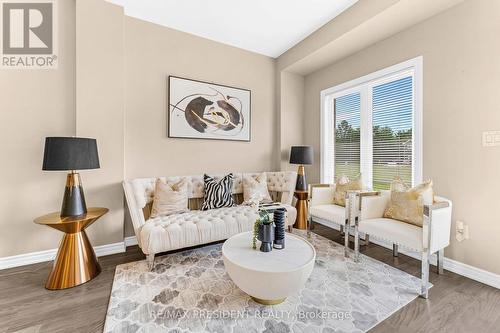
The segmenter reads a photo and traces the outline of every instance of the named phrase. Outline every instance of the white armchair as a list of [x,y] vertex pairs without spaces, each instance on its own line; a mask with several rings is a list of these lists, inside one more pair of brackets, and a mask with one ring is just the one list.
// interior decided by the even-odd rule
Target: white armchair
[[343,232],[345,226],[347,225],[348,219],[347,208],[333,204],[333,196],[335,189],[335,184],[310,184],[309,187],[308,228],[308,236],[315,223],[318,223]]
[[[396,220],[383,217],[385,209],[390,199],[390,192],[384,191],[377,195],[364,196],[362,192],[348,192],[348,197],[349,225],[354,228],[354,233],[356,240],[360,233],[370,235],[370,237],[393,243],[393,255],[397,256],[399,246],[421,253],[422,267],[421,277],[422,281],[421,296],[427,299],[428,295],[429,271],[429,256],[437,252],[438,273],[442,275],[444,250],[450,243],[452,202],[444,197],[435,197],[435,204],[424,206],[423,226],[420,227]],[[359,255],[359,242],[355,240],[355,260]]]
[[[346,194],[346,208],[332,203],[335,189],[335,184],[309,184],[309,191],[308,228],[307,230],[308,236],[316,223],[338,230],[342,233],[348,229],[349,221],[352,217],[352,220],[356,214],[348,204],[349,198]],[[349,233],[345,233],[344,243],[345,249],[345,256],[348,256],[349,242]],[[375,195],[380,192],[365,191],[360,195],[364,196]],[[369,235],[365,233],[364,243],[369,243]],[[354,237],[355,247],[358,247],[359,237]]]

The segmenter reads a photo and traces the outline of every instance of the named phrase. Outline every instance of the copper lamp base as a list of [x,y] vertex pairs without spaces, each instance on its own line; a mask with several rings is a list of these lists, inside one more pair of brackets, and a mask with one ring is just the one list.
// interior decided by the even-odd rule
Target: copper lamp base
[[303,230],[308,228],[307,227],[308,205],[308,192],[306,191],[295,191],[294,194],[297,199],[296,206],[297,215],[295,225],[294,223],[294,228]]

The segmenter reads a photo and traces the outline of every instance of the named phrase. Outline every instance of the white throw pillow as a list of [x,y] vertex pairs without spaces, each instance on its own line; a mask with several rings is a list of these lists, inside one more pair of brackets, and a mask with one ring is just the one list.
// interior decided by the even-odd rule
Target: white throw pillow
[[177,183],[169,182],[165,183],[159,179],[156,180],[153,203],[150,217],[165,216],[188,211],[188,182],[187,178],[182,178]]
[[270,194],[268,190],[267,179],[266,173],[261,173],[255,176],[247,175],[243,175],[243,195],[244,203],[248,204],[254,200],[258,199],[260,203],[272,202]]

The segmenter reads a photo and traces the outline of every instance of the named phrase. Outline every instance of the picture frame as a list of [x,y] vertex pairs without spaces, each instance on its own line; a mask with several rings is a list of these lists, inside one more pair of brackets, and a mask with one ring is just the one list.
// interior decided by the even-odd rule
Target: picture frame
[[221,140],[251,142],[251,90],[210,82],[169,75],[167,92],[168,96],[168,122],[167,126],[169,138]]

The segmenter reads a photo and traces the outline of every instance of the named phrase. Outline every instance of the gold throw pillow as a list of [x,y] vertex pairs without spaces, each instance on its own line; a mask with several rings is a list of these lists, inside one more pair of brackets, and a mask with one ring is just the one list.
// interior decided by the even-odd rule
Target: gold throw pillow
[[424,205],[428,205],[433,203],[434,194],[432,186],[433,184],[431,180],[429,180],[410,189],[403,183],[401,179],[395,179],[391,185],[391,199],[384,213],[384,217],[394,219],[421,227],[423,223],[423,209]]
[[267,203],[272,201],[270,194],[268,190],[267,177],[266,173],[261,173],[256,176],[246,175],[243,176],[243,195],[244,203],[247,204],[251,202],[253,198],[254,199],[258,198],[259,202]]
[[351,180],[346,176],[341,176],[337,181],[335,186],[335,190],[333,196],[333,203],[340,206],[345,207],[346,203],[345,198],[347,191],[362,190],[362,184],[361,175],[357,175],[356,179]]
[[160,216],[166,216],[178,213],[182,213],[188,211],[188,180],[183,177],[180,181],[173,183],[171,182],[165,183],[160,179],[156,180],[154,196],[150,217],[152,218]]

